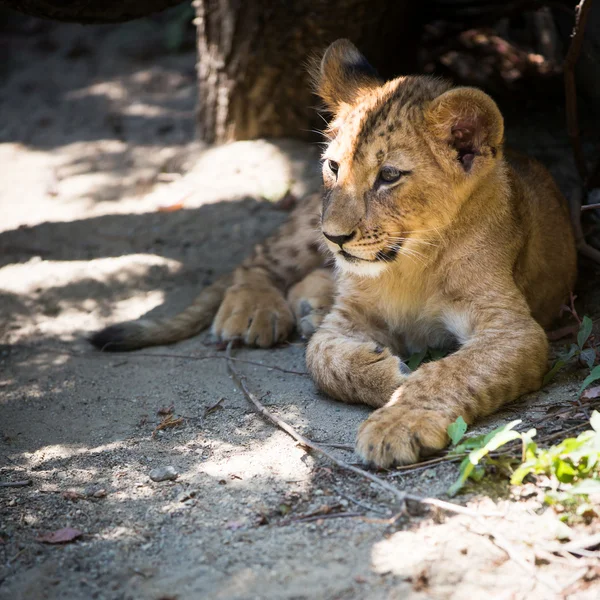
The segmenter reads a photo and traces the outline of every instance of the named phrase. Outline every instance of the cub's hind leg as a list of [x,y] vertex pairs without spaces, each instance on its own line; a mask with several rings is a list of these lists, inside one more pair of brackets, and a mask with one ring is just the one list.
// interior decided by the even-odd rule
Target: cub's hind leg
[[233,284],[227,290],[212,325],[212,331],[216,338],[225,341],[240,339],[250,346],[269,347],[287,338],[295,323],[294,315],[286,299],[287,290],[308,274],[323,264],[324,256],[321,251],[318,228],[321,200],[319,195],[315,194],[302,200],[289,219],[274,235],[255,247],[254,253],[233,272]]
[[290,288],[287,296],[287,300],[295,316],[297,331],[306,339],[310,338],[316,331],[331,308],[334,299],[335,285],[333,271],[326,269],[317,269],[309,274],[302,280]]

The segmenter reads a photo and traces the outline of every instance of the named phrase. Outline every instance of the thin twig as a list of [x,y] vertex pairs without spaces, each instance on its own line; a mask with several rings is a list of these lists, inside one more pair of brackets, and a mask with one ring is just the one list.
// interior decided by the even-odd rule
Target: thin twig
[[594,204],[590,204],[582,205],[581,210],[582,212],[590,210],[592,210],[600,208],[600,203],[592,203]]
[[28,479],[30,480],[25,480],[10,482],[0,482],[0,487],[3,488],[15,488],[24,487],[28,486],[32,484],[32,480]]
[[370,481],[393,495],[401,506],[408,500],[435,507],[450,512],[475,516],[483,516],[482,514],[465,507],[433,498],[425,498],[399,490],[391,484],[369,472],[349,464],[333,455],[327,450],[299,433],[286,422],[271,413],[255,396],[248,388],[244,377],[239,373],[230,360],[231,356],[232,342],[227,345],[226,351],[228,371],[233,379],[239,386],[245,396],[254,406],[259,413],[266,419],[287,433],[301,445],[325,457],[342,469],[356,474]]
[[354,451],[354,446],[345,444],[337,443],[328,443],[319,441],[315,443],[317,443],[320,445],[324,447],[330,447],[332,448],[339,449],[347,451]]
[[371,512],[374,512],[379,514],[388,515],[387,511],[381,510],[383,509],[376,508],[371,505],[357,499],[343,492],[338,488],[334,486],[334,489],[338,495],[359,506]]
[[[102,354],[108,358],[120,354],[125,354],[129,357],[166,358],[170,358],[199,361],[206,360],[227,360],[227,357],[223,355],[212,355],[198,356],[182,354],[160,353],[148,353],[136,351],[137,352]],[[237,362],[249,364],[267,369],[274,370],[284,373],[302,376],[308,376],[307,372],[286,369],[275,365],[269,365],[250,360],[230,357],[230,360]],[[87,354],[68,351],[60,348],[59,352],[76,357],[87,358],[91,357],[96,358],[98,354]],[[52,351],[56,351],[54,348]]]
[[461,453],[463,454],[451,455],[447,455],[431,459],[423,462],[397,467],[395,471],[387,476],[391,478],[397,477],[413,472],[422,470],[434,465],[446,462],[456,462],[462,460],[469,453]]

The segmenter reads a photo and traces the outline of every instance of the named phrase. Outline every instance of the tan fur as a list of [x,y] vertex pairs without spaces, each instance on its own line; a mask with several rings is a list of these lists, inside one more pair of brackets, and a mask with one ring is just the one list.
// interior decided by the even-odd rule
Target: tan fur
[[[539,388],[547,365],[547,340],[542,327],[551,324],[576,277],[575,249],[565,203],[548,173],[539,164],[524,158],[502,156],[503,122],[495,103],[481,91],[469,88],[450,89],[446,83],[427,77],[405,77],[366,89],[362,80],[355,104],[336,102],[331,82],[326,86],[331,108],[336,111],[324,168],[325,194],[322,225],[324,234],[353,237],[341,246],[328,242],[341,267],[336,302],[307,347],[307,365],[318,386],[337,399],[381,407],[360,427],[357,443],[358,454],[379,466],[413,462],[428,452],[442,448],[447,442],[446,427],[460,415],[469,423],[525,393]],[[448,348],[456,344],[459,350],[438,361],[425,364],[410,375],[401,374],[396,356],[405,356],[428,347]],[[387,164],[406,172],[397,184],[377,189],[378,171]],[[343,64],[322,69],[322,77],[335,70],[337,86],[352,85],[352,78],[343,83]],[[346,46],[354,57],[353,46],[341,41],[336,55]],[[327,159],[337,163],[337,174],[327,168]],[[387,350],[374,350],[375,343]]]
[[[324,156],[324,190],[321,225],[325,238],[316,233],[321,210],[318,197],[307,198],[277,235],[257,247],[255,254],[236,270],[213,324],[213,334],[222,339],[242,338],[250,345],[270,346],[288,335],[295,322],[307,337],[318,327],[307,347],[307,366],[318,387],[341,401],[365,403],[377,409],[358,431],[357,451],[364,459],[380,466],[411,462],[447,444],[446,427],[460,415],[469,423],[523,394],[539,388],[547,365],[548,347],[544,329],[556,317],[562,301],[574,284],[576,269],[575,248],[565,202],[544,167],[525,157],[503,155],[503,119],[492,98],[473,88],[454,88],[432,77],[405,77],[381,83],[355,46],[342,39],[327,50],[315,78],[318,90],[334,115],[329,130],[330,142]],[[428,347],[457,350],[439,361],[427,363],[411,374],[401,359]],[[319,243],[336,258],[336,298],[329,272],[321,270],[324,258]],[[200,311],[194,310],[189,318],[176,317],[179,332],[186,318],[192,332]],[[380,175],[391,168],[403,173],[394,183],[386,183]]]

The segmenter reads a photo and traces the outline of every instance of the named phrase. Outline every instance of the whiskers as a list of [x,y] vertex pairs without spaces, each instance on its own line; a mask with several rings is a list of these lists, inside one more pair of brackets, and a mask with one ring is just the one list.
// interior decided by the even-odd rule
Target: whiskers
[[411,248],[407,248],[402,242],[401,237],[399,241],[393,242],[386,244],[385,249],[391,251],[401,254],[423,265],[426,265],[428,261],[426,256],[420,252]]
[[[424,252],[440,247],[444,240],[442,232],[439,227],[427,228],[429,229],[410,230],[399,232],[391,232],[387,233],[388,247],[410,258],[423,264],[427,264],[430,258]],[[423,234],[432,232],[436,235],[432,237],[412,237]],[[419,249],[415,248],[416,245]]]

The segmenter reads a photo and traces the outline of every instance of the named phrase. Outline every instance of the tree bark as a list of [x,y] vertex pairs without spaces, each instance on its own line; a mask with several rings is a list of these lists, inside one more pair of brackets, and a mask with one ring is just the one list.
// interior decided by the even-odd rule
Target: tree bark
[[36,17],[64,21],[90,24],[95,23],[113,23],[126,21],[150,15],[181,3],[183,0],[0,0],[0,7],[4,7]]
[[384,77],[412,72],[416,65],[417,43],[420,36],[422,21],[420,7],[423,3],[406,0],[195,0],[197,35],[199,96],[197,118],[199,138],[209,143],[264,137],[278,137],[315,138],[310,129],[323,127],[315,109],[319,100],[312,94],[306,63],[337,38],[348,37],[359,47]]

